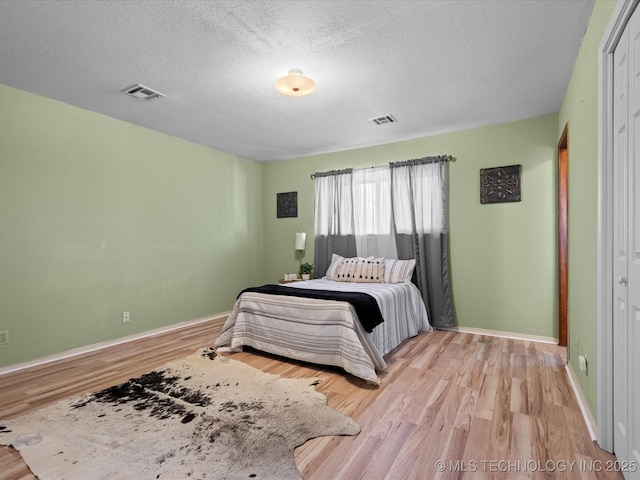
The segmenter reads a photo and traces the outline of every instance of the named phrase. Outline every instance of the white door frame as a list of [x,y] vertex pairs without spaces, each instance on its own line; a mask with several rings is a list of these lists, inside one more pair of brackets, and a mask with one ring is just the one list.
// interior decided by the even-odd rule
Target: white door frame
[[598,441],[601,448],[613,452],[613,327],[612,323],[613,307],[613,194],[614,187],[613,168],[613,140],[614,136],[613,119],[613,53],[631,15],[640,0],[620,0],[616,6],[603,36],[599,49],[599,117],[598,194],[598,321],[598,394],[597,403]]

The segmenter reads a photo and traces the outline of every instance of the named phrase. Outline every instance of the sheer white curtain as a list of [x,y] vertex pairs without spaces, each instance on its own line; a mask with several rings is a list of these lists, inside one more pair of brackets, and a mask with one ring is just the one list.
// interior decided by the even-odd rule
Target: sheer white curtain
[[441,175],[441,163],[426,163],[412,166],[394,168],[393,183],[394,181],[393,196],[395,227],[398,234],[440,234],[443,229],[443,217],[444,211],[442,193],[444,180]]
[[389,166],[354,170],[352,180],[354,230],[357,252],[359,256],[367,257],[372,255],[378,257],[397,258],[397,253],[393,220],[391,194],[391,175]]
[[327,236],[332,235],[352,235],[354,228],[353,222],[352,185],[351,169],[338,172],[331,172],[327,175],[316,174],[315,189],[315,235]]

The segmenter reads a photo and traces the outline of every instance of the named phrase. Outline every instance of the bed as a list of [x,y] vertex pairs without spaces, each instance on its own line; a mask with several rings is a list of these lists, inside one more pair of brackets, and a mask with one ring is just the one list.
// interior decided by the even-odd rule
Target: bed
[[386,369],[384,357],[405,339],[431,329],[426,309],[420,293],[416,286],[410,282],[394,283],[356,283],[326,278],[285,284],[280,288],[309,289],[313,290],[366,293],[375,299],[384,320],[368,334],[356,314],[354,306],[348,302],[252,292],[244,292],[238,298],[215,344],[218,351],[241,351],[243,346],[249,346],[262,351],[307,362],[340,367],[350,374],[377,385],[381,383],[376,372]]

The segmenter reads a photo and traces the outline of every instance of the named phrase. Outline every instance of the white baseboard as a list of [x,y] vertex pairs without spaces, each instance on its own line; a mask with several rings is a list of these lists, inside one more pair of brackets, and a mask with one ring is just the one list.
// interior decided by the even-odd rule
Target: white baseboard
[[578,403],[592,440],[597,441],[596,429],[597,431],[597,425],[589,407],[584,392],[581,387],[579,381],[578,383],[576,373],[571,363],[567,362],[565,369]]
[[507,338],[551,344],[558,344],[558,340],[557,338],[516,333],[500,331],[469,327],[433,327],[439,330],[453,331],[455,332],[476,334],[490,336]]
[[29,361],[0,368],[0,376],[10,373],[76,356],[117,345],[177,330],[207,322],[221,319],[229,315],[229,311],[217,314],[216,315],[178,323],[152,330],[124,337],[109,341],[101,342],[85,346]]

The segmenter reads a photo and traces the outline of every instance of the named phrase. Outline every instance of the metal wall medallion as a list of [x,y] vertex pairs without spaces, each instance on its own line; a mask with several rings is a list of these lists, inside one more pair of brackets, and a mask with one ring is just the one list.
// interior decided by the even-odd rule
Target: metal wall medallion
[[521,201],[521,165],[513,165],[500,167],[483,169],[480,170],[480,198],[481,204],[507,202],[516,202]]
[[277,193],[277,218],[297,217],[297,192],[287,192],[285,193]]

